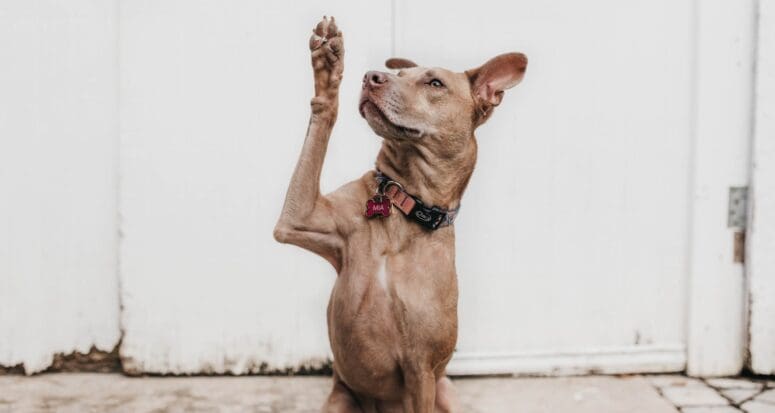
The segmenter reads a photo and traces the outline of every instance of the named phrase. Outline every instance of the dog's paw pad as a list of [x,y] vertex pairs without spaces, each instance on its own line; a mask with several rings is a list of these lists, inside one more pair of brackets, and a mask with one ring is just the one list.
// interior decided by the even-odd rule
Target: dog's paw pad
[[336,25],[334,17],[325,17],[324,17],[313,30],[313,34],[311,35],[309,45],[311,50],[314,51],[326,45],[329,52],[333,52],[337,56],[342,50],[342,38],[341,33]]

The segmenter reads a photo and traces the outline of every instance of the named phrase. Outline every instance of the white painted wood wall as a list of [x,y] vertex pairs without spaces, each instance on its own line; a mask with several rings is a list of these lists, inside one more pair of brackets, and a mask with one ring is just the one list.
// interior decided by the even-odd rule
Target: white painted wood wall
[[55,353],[88,352],[92,346],[110,352],[120,338],[117,265],[117,134],[118,128],[117,1],[77,0],[65,2],[51,1],[0,1],[0,365],[11,366],[23,363],[28,373],[48,368]]
[[[345,33],[346,67],[340,114],[323,174],[323,190],[332,190],[370,168],[380,143],[355,110],[361,75],[393,55],[464,71],[503,51],[524,51],[531,59],[525,82],[508,93],[490,122],[479,130],[480,158],[457,225],[460,286],[460,343],[449,372],[460,374],[510,372],[549,374],[688,370],[695,375],[735,374],[742,366],[745,347],[745,281],[742,266],[732,262],[732,230],[726,228],[727,188],[747,184],[753,84],[754,1],[674,1],[628,2],[609,0],[571,1],[470,2],[294,2],[138,0],[108,3],[82,1],[84,7],[69,18],[62,4],[14,2],[0,4],[0,50],[12,49],[19,66],[0,66],[2,89],[38,82],[37,96],[21,89],[0,99],[0,193],[15,202],[0,204],[0,217],[10,230],[0,235],[0,365],[24,363],[39,371],[55,352],[111,347],[118,341],[118,319],[124,333],[121,350],[127,370],[154,373],[245,372],[319,366],[329,357],[324,310],[335,274],[324,261],[304,251],[275,243],[271,234],[306,127],[312,88],[306,42],[312,25],[324,14],[335,15]],[[755,248],[750,261],[762,263],[750,284],[771,288],[772,265]],[[22,17],[41,15],[54,20],[57,33],[44,20],[33,34],[16,27]],[[76,38],[89,44],[88,53],[69,45],[50,52],[50,37],[67,45]],[[509,204],[508,219],[492,220],[487,206]],[[764,249],[775,236],[764,228],[750,241]],[[762,310],[756,322],[768,325],[772,304],[760,299]],[[757,114],[775,103],[765,96],[757,98]],[[766,327],[758,342],[763,349],[773,339]],[[10,37],[27,39],[11,48]],[[40,105],[50,95],[57,106]]]
[[[122,228],[121,267],[124,338],[121,350],[128,369],[153,372],[193,373],[203,371],[240,373],[305,365],[320,366],[329,355],[324,310],[335,275],[328,264],[313,255],[275,242],[272,233],[307,124],[312,87],[307,44],[312,27],[326,12],[336,16],[345,30],[347,69],[343,84],[341,111],[324,174],[325,190],[363,172],[371,165],[379,143],[356,113],[361,73],[390,54],[390,3],[328,2],[323,9],[309,5],[301,10],[287,2],[235,1],[226,7],[218,1],[158,1],[122,2],[121,62],[122,66]],[[363,18],[371,13],[382,17],[376,21]]]

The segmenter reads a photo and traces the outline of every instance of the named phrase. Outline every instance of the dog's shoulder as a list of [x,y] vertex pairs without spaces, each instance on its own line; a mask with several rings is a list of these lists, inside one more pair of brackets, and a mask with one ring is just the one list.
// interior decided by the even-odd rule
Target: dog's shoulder
[[363,219],[366,203],[371,196],[373,196],[376,187],[375,172],[369,171],[359,178],[344,184],[335,190],[325,195],[329,207],[336,218],[338,224],[347,227],[360,223]]

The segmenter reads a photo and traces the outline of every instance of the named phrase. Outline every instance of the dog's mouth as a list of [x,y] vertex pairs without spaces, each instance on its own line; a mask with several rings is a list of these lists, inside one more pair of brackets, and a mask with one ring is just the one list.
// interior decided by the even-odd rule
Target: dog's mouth
[[418,138],[422,136],[422,132],[420,130],[404,126],[393,122],[378,105],[366,97],[360,100],[359,111],[362,117],[368,120],[370,119],[366,116],[370,113],[376,117],[380,123],[386,125],[401,135],[414,138]]

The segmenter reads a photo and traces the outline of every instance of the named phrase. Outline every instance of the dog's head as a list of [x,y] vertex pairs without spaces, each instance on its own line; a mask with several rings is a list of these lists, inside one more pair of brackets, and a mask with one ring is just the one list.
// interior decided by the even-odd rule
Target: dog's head
[[440,68],[421,67],[406,59],[389,59],[385,65],[398,73],[371,71],[364,75],[359,111],[376,133],[386,139],[426,143],[436,142],[439,149],[454,150],[454,143],[472,138],[474,130],[488,119],[494,109],[502,100],[504,91],[517,85],[523,78],[527,64],[527,57],[520,53],[501,54],[479,67],[460,73]]

